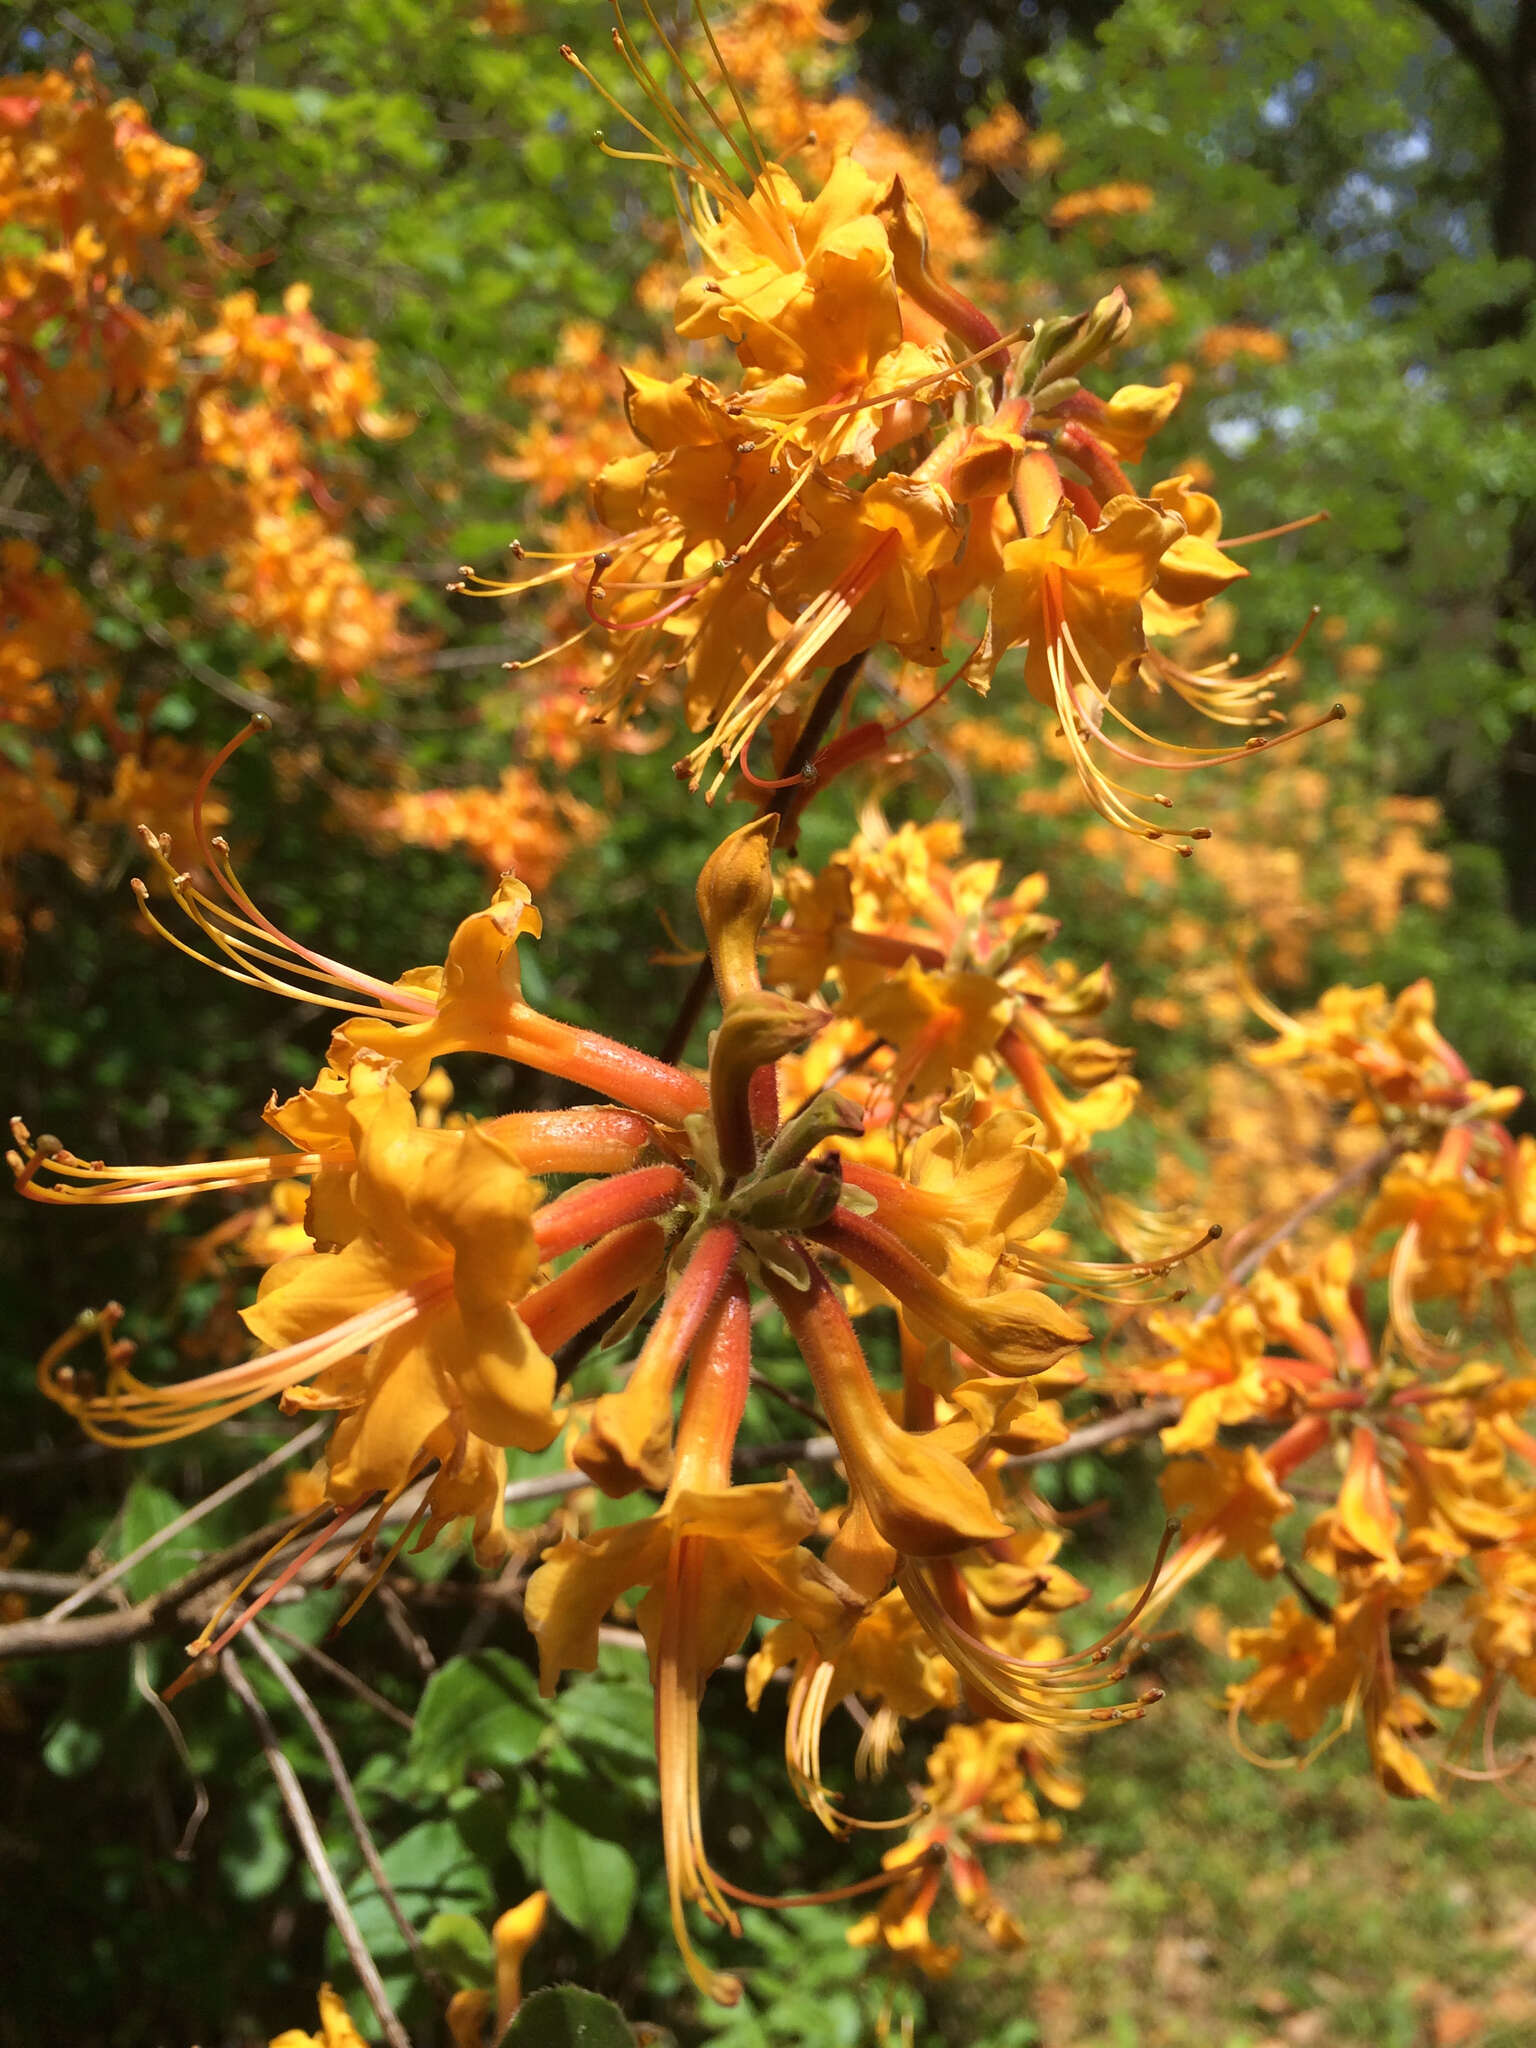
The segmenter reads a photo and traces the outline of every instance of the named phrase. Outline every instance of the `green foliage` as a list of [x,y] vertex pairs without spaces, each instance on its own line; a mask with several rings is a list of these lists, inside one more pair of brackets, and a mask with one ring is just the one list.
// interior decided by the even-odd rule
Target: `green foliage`
[[[1141,332],[1118,366],[1126,382],[1193,361],[1197,378],[1166,441],[1168,474],[1215,443],[1231,531],[1330,509],[1331,525],[1275,543],[1240,608],[1245,656],[1284,646],[1313,604],[1385,650],[1349,760],[1364,802],[1385,789],[1439,790],[1468,839],[1498,842],[1493,763],[1536,702],[1529,637],[1495,645],[1516,506],[1534,496],[1531,345],[1518,319],[1529,267],[1495,254],[1485,204],[1498,136],[1486,96],[1413,7],[1374,0],[1200,7],[1127,0],[1037,12],[1022,31],[1014,7],[874,11],[867,64],[902,116],[929,113],[942,148],[1005,86],[1067,143],[1055,186],[978,195],[1007,224],[996,266],[1026,305],[1138,261],[1163,274],[1174,316]],[[409,1737],[311,1671],[403,1907],[451,1983],[488,1983],[490,1917],[538,1884],[556,1912],[530,1971],[597,1982],[628,2010],[724,2048],[863,2048],[883,2016],[912,2014],[921,2044],[1032,2048],[1040,2033],[1018,2008],[1070,1977],[1093,2040],[1255,2042],[1276,2030],[1248,1994],[1272,1982],[1294,2011],[1328,2010],[1330,2042],[1415,2039],[1394,1983],[1406,1948],[1473,1996],[1494,1982],[1533,1844],[1512,1804],[1386,1816],[1334,1756],[1276,1788],[1231,1757],[1185,1670],[1186,1703],[1121,1737],[1072,1833],[1092,1867],[1032,1856],[1014,1867],[1034,1957],[1003,1971],[972,1963],[931,2004],[847,1945],[843,1913],[745,1914],[747,1994],[734,2013],[699,2010],[667,1945],[648,1688],[637,1656],[616,1651],[545,1703],[514,1625],[469,1652],[464,1560],[444,1554],[444,1599],[424,1626],[437,1669],[427,1683],[377,1611],[359,1617],[334,1652],[415,1721]],[[315,793],[324,774],[492,781],[509,756],[495,664],[534,643],[526,622],[440,591],[461,558],[492,566],[529,516],[523,492],[487,466],[517,414],[505,378],[547,358],[563,322],[582,314],[638,337],[633,281],[652,255],[663,180],[590,149],[591,96],[554,56],[560,36],[600,43],[600,10],[540,4],[532,32],[498,39],[433,0],[293,0],[273,8],[100,0],[77,16],[32,3],[9,9],[7,69],[71,61],[84,20],[101,75],[207,160],[220,233],[265,301],[304,280],[328,326],[376,339],[390,404],[416,417],[412,434],[359,454],[357,539],[375,573],[411,580],[417,621],[486,658],[361,707],[306,705],[286,731],[312,782],[245,757],[226,776],[243,873],[281,925],[384,976],[440,957],[455,921],[483,901],[484,879],[450,857],[412,850],[363,859]],[[176,1855],[193,1788],[122,1657],[20,1673],[17,1728],[0,1728],[15,1799],[3,1851],[16,1953],[54,1957],[68,1928],[68,1968],[21,1971],[0,2042],[243,2047],[311,2017],[321,1974],[352,1984],[243,1719],[211,1682],[178,1701],[194,1769],[214,1798],[190,1863]],[[19,1108],[88,1156],[175,1158],[247,1145],[266,1094],[313,1078],[328,1020],[221,982],[141,934],[123,871],[101,892],[50,872],[48,912],[0,999]],[[32,1387],[34,1358],[82,1304],[122,1296],[147,1374],[169,1374],[232,1302],[212,1277],[178,1278],[181,1256],[213,1216],[98,1210],[12,1218],[3,1272],[9,1451],[41,1462],[9,1475],[4,1511],[35,1535],[27,1563],[71,1571],[96,1543],[119,1558],[277,1440],[259,1419],[134,1459],[88,1452]],[[659,1045],[687,978],[651,956],[698,933],[691,893],[699,848],[736,818],[700,814],[661,754],[623,764],[623,800],[559,880],[526,982],[558,1014]],[[1509,915],[1500,860],[1486,842],[1456,849],[1454,917],[1414,912],[1368,962],[1322,957],[1318,972],[1436,978],[1446,1033],[1494,1080],[1536,1075],[1536,938]],[[784,1796],[772,1700],[757,1721],[711,1695],[705,1827],[768,1893],[846,1879],[850,1864]],[[976,778],[975,804],[1010,875],[1048,863],[1069,953],[1133,963],[1141,933],[1201,896],[1198,862],[1124,899],[1000,778]],[[129,575],[101,629],[163,731],[223,739],[235,715],[197,670],[236,670],[251,650],[181,610],[169,651],[138,620],[149,586]],[[434,2010],[318,1760],[280,1692],[246,1661],[292,1749],[368,1941],[423,2041]],[[604,1998],[567,1988],[534,1993],[506,2038],[512,2048],[627,2048],[633,2035]],[[1172,1920],[1213,1952],[1221,1997],[1147,2020],[1148,1990]],[[1110,178],[1148,182],[1156,204],[1077,240],[1048,226],[1051,198]],[[131,1572],[132,1600],[171,1582],[198,1554],[283,1508],[276,1483]],[[1071,1513],[1146,1491],[1146,1466],[1126,1460],[1041,1475]],[[1206,364],[1199,345],[1212,326],[1249,320],[1282,333],[1286,362]],[[1154,1079],[1190,1080],[1200,1044],[1128,1026]],[[842,789],[812,811],[805,852],[823,856],[853,821]],[[463,1101],[486,1113],[545,1101],[527,1076],[514,1096],[467,1072]],[[772,1437],[785,1420],[754,1393],[750,1427]],[[1151,1158],[1119,1155],[1125,1185],[1146,1178]],[[318,1637],[319,1602],[283,1624]],[[972,84],[956,82],[961,50],[981,51]],[[572,787],[597,802],[604,777],[586,769]],[[1110,1559],[1119,1586],[1144,1558]]]
[[503,2048],[632,2048],[635,2037],[618,2008],[603,1998],[572,1985],[546,1987],[527,1998],[503,2040]]
[[[547,1806],[542,1817],[537,1856],[539,1878],[556,1910],[576,1929],[590,1938],[600,1955],[612,1954],[628,1929],[638,1886],[638,1875],[634,1861],[621,1845],[592,1832],[558,1803]],[[590,1817],[593,1804],[567,1793],[570,1802]]]
[[428,1679],[412,1728],[408,1758],[414,1775],[427,1791],[444,1793],[458,1786],[471,1770],[511,1768],[528,1761],[544,1733],[549,1717],[530,1670],[503,1651],[492,1650],[455,1659]]

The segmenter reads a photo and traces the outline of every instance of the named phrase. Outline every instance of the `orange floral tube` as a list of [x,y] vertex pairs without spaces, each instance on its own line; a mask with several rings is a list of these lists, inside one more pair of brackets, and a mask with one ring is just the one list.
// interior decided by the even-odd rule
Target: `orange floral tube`
[[532,1227],[541,1258],[546,1260],[593,1241],[629,1223],[664,1214],[675,1207],[690,1184],[679,1168],[660,1165],[626,1172],[599,1183],[570,1190],[536,1212]]

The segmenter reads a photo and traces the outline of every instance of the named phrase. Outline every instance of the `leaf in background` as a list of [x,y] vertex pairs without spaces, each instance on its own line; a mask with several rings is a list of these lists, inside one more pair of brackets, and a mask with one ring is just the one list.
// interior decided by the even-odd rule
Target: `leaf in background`
[[463,1912],[446,1912],[434,1915],[423,1930],[423,1944],[435,1964],[459,1988],[489,1987],[495,1979],[495,1952],[489,1933],[480,1921]]
[[554,1725],[573,1748],[594,1753],[606,1761],[631,1771],[638,1766],[648,1774],[654,1774],[653,1701],[649,1686],[626,1679],[611,1680],[601,1677],[579,1677],[558,1696],[554,1704]]
[[504,1652],[493,1650],[451,1660],[429,1679],[416,1714],[409,1749],[410,1769],[428,1789],[446,1792],[460,1784],[468,1771],[478,1768],[500,1769],[524,1763],[532,1754],[548,1725],[550,1710],[540,1698],[531,1671]]
[[[128,1555],[184,1512],[185,1503],[146,1480],[135,1480],[127,1494],[112,1550],[114,1559]],[[204,1553],[204,1528],[198,1525],[169,1542],[125,1575],[122,1583],[131,1600],[138,1601],[156,1594],[179,1580]]]
[[57,1722],[47,1737],[42,1750],[43,1763],[55,1776],[68,1778],[80,1775],[92,1768],[99,1760],[104,1744],[102,1731],[69,1716]]
[[596,1994],[568,1985],[541,1989],[526,1999],[501,2042],[501,2048],[635,2048],[635,2036],[618,2008]]
[[[491,1912],[495,1896],[492,1878],[451,1820],[431,1820],[414,1827],[383,1851],[383,1867],[405,1916],[414,1926],[430,1925],[435,1918],[476,1919]],[[364,1872],[349,1889],[349,1896],[362,1938],[378,1965],[392,1996],[403,2000],[418,1980],[416,1965],[394,1919],[370,1876]],[[348,1966],[334,1931],[328,1942],[329,1967],[342,1971]]]
[[634,1906],[638,1882],[636,1868],[626,1849],[585,1831],[553,1805],[544,1812],[539,1836],[538,1878],[559,1913],[603,1954],[611,1953],[623,1938]]
[[257,1797],[243,1799],[233,1806],[228,1833],[220,1854],[220,1871],[224,1882],[237,1899],[253,1901],[269,1896],[287,1875],[294,1857],[275,1791],[267,1790]]

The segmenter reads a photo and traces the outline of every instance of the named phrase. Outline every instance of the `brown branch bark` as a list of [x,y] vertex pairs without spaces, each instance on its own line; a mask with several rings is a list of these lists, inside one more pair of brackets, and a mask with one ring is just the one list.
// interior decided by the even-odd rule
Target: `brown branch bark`
[[[29,1619],[0,1627],[0,1664],[26,1657],[76,1653],[131,1644],[161,1633],[194,1632],[204,1618],[209,1591],[253,1562],[298,1521],[296,1517],[257,1531],[204,1563],[163,1593],[118,1611],[63,1620]],[[1023,1470],[1064,1460],[1105,1445],[1153,1433],[1177,1418],[1179,1404],[1162,1400],[1085,1422],[1061,1443],[1007,1460],[1007,1470]],[[836,1462],[840,1452],[833,1436],[825,1435],[742,1446],[733,1462],[743,1472],[784,1464],[826,1464]],[[504,1491],[508,1501],[555,1499],[592,1483],[581,1471],[563,1470],[512,1482]],[[319,1650],[269,1623],[268,1627],[401,1725],[409,1726],[409,1717]],[[386,1589],[403,1605],[432,1606],[440,1597],[432,1583],[403,1578],[388,1580]],[[331,1569],[323,1552],[312,1563],[317,1574]]]
[[202,1563],[175,1584],[138,1603],[98,1615],[75,1616],[60,1620],[43,1617],[19,1621],[0,1628],[0,1663],[33,1656],[80,1652],[125,1645],[152,1635],[180,1631],[194,1633],[204,1617],[201,1597],[255,1562],[270,1547],[295,1528],[301,1518],[293,1516],[259,1529]]
[[107,1570],[79,1586],[45,1615],[43,1620],[60,1620],[122,1579],[131,1570],[176,1537],[318,1441],[329,1425],[324,1419],[309,1426],[249,1468],[170,1521]]
[[392,2048],[412,2048],[412,2044],[390,2000],[334,1870],[326,1854],[320,1832],[294,1769],[283,1753],[273,1725],[232,1652],[226,1649],[219,1657],[220,1672],[250,1717],[260,1746],[302,1849],[365,1993]]
[[1509,107],[1508,53],[1484,32],[1469,12],[1454,0],[1412,0],[1412,4],[1431,21],[1474,72],[1502,114]]
[[439,1994],[442,1989],[441,1980],[393,1889],[340,1751],[316,1705],[286,1662],[278,1655],[255,1624],[249,1624],[242,1634],[254,1652],[285,1690],[313,1738],[330,1773],[361,1854],[387,1908],[408,1947],[424,1980]]

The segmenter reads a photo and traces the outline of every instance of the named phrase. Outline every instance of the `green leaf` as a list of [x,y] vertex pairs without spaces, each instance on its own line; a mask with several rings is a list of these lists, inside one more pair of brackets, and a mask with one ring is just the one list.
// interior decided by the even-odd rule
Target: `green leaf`
[[550,1709],[539,1697],[532,1672],[505,1652],[493,1650],[451,1660],[429,1680],[415,1718],[409,1749],[410,1769],[428,1789],[446,1792],[457,1786],[471,1769],[499,1769],[523,1764],[533,1752],[548,1725]]
[[[183,1513],[185,1504],[169,1493],[145,1480],[135,1480],[127,1495],[112,1551],[115,1559],[128,1555]],[[204,1554],[200,1529],[189,1529],[184,1536],[171,1540],[125,1575],[122,1584],[133,1601],[143,1600],[175,1583]]]
[[460,1988],[489,1987],[495,1980],[495,1951],[489,1934],[481,1922],[462,1912],[445,1912],[434,1915],[423,1930],[423,1945],[438,1968]]
[[654,1768],[653,1702],[650,1687],[625,1679],[613,1680],[579,1677],[555,1700],[554,1723],[565,1740],[577,1749],[595,1752],[605,1760],[630,1768],[638,1766],[649,1772]]
[[628,1851],[581,1828],[556,1807],[548,1807],[544,1814],[538,1839],[538,1879],[562,1917],[590,1939],[601,1954],[611,1953],[623,1938],[634,1906],[639,1878]]
[[46,1768],[56,1776],[67,1778],[81,1775],[96,1764],[102,1752],[104,1739],[101,1731],[72,1717],[65,1717],[56,1723],[43,1745],[42,1756]]
[[[382,1862],[386,1876],[407,1919],[420,1927],[440,1917],[474,1920],[491,1912],[495,1897],[492,1877],[451,1820],[432,1820],[417,1825],[383,1851]],[[349,1887],[349,1898],[364,1942],[379,1965],[392,1996],[404,1997],[418,1977],[417,1967],[394,1918],[368,1872],[361,1872]],[[339,1940],[334,1933],[327,1939],[332,1968],[345,1968]]]
[[522,2004],[508,2032],[502,2037],[502,2048],[635,2048],[635,2037],[619,2008],[597,1994],[568,1985],[537,1990]]
[[251,1902],[268,1896],[285,1877],[292,1863],[292,1850],[283,1823],[276,1793],[240,1801],[232,1810],[228,1834],[219,1856],[221,1877],[237,1899]]

